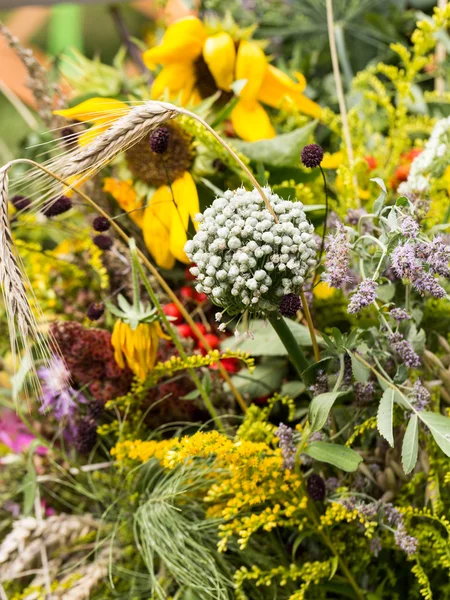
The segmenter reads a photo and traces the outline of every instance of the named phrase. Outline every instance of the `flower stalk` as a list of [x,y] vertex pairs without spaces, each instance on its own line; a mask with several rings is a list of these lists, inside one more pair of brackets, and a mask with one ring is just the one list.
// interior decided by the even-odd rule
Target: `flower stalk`
[[303,352],[294,337],[284,318],[275,314],[268,318],[270,323],[274,329],[287,351],[290,359],[300,378],[302,380],[304,370],[308,368],[309,364]]

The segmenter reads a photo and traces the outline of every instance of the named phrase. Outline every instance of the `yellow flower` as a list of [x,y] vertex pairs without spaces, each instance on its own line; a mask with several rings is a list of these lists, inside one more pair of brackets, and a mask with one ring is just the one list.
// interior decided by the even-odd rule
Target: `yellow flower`
[[268,115],[261,103],[279,109],[296,110],[316,118],[321,114],[321,107],[303,94],[307,82],[301,74],[297,74],[297,83],[283,72],[269,64],[263,51],[257,43],[247,40],[235,41],[228,32],[222,32],[209,35],[203,23],[197,17],[186,17],[169,26],[164,34],[161,44],[146,51],[143,56],[145,64],[152,70],[158,65],[164,66],[152,85],[152,96],[157,99],[168,93],[170,98],[178,98],[183,106],[189,103],[194,104],[220,90],[226,93],[231,93],[231,85],[234,81],[245,80],[245,84],[239,95],[239,100],[232,112],[231,119],[237,135],[248,142],[275,137],[275,132]]
[[168,339],[162,330],[159,322],[155,321],[151,323],[139,323],[135,329],[120,319],[115,322],[111,340],[114,350],[114,356],[116,361],[120,368],[125,368],[125,362],[129,367],[141,381],[145,380],[148,374],[154,367],[156,360],[159,342],[161,338]]
[[[125,153],[129,168],[134,176],[152,188],[156,186],[156,190],[144,208],[143,198],[138,196],[131,179],[123,180],[112,178],[105,178],[104,189],[112,195],[124,211],[129,212],[132,219],[143,229],[144,239],[149,250],[159,267],[170,270],[178,260],[189,265],[189,260],[184,251],[189,223],[200,210],[197,189],[194,181],[188,170],[193,162],[193,156],[191,138],[177,123],[169,122],[164,125],[170,131],[169,146],[164,158],[164,165],[160,155],[153,153],[148,143],[148,139],[140,140]],[[69,109],[57,111],[54,113],[73,119],[93,123],[93,126],[80,136],[80,143],[84,144],[92,141],[117,119],[123,116],[131,109],[127,104],[110,98],[92,98]],[[168,185],[167,174],[172,185]]]
[[122,209],[127,212],[134,222],[140,227],[142,227],[143,215],[144,211],[142,207],[143,203],[142,198],[138,198],[131,179],[129,180],[119,180],[112,177],[108,177],[103,180],[103,190],[111,195],[117,202]]

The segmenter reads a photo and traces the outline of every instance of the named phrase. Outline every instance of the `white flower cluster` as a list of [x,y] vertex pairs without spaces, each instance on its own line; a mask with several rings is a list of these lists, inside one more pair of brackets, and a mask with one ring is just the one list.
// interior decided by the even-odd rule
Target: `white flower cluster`
[[315,261],[317,246],[314,237],[314,228],[307,220],[301,203],[282,199],[269,188],[264,190],[278,219],[277,224],[257,190],[249,191],[241,188],[235,191],[228,191],[214,201],[211,207],[195,218],[200,224],[198,232],[185,246],[185,253],[195,265],[190,270],[197,280],[196,291],[206,293],[216,305],[224,308],[231,316],[247,310],[253,313],[266,313],[277,309],[281,297],[289,293],[298,293]]
[[407,196],[411,194],[422,194],[428,192],[430,185],[430,177],[435,176],[441,176],[448,163],[447,156],[446,156],[449,151],[450,116],[438,121],[434,127],[422,153],[413,160],[407,180],[398,186],[398,192]]

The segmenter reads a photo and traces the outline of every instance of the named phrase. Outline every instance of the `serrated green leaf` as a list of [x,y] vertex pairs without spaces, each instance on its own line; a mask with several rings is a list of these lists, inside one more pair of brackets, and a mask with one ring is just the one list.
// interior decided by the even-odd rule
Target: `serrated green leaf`
[[418,455],[418,417],[414,413],[409,422],[403,439],[402,450],[402,463],[405,474],[409,474],[414,468],[416,464]]
[[319,431],[327,421],[329,413],[334,403],[339,396],[343,395],[342,392],[329,392],[320,394],[314,397],[309,406],[308,418],[309,420],[312,432]]
[[384,391],[379,404],[377,418],[377,425],[379,433],[387,440],[391,447],[394,447],[393,424],[393,413],[395,394],[395,390],[389,387]]
[[353,374],[356,380],[356,381],[365,383],[369,380],[371,372],[369,368],[368,368],[363,364],[352,354],[350,354]]
[[350,448],[336,444],[317,441],[319,442],[313,442],[305,448],[304,453],[316,460],[331,464],[347,472],[352,472],[357,470],[358,466],[363,459],[359,454]]
[[298,165],[301,152],[311,135],[317,125],[317,121],[312,121],[303,127],[288,133],[282,134],[270,139],[253,142],[247,142],[240,140],[233,140],[233,146],[251,160],[269,165],[284,167],[292,167]]
[[421,419],[426,425],[430,431],[434,439],[443,452],[450,458],[450,418],[444,416],[439,413],[426,411],[421,411],[419,415]]

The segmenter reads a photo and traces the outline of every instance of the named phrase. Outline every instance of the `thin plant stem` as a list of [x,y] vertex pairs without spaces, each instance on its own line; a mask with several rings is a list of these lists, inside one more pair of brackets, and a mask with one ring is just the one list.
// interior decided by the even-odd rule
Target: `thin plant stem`
[[319,267],[321,263],[324,250],[326,233],[327,231],[327,221],[328,219],[329,207],[328,188],[325,174],[323,169],[319,164],[319,166],[323,180],[325,197],[325,212],[324,223],[321,242],[321,247],[318,261],[317,266]]
[[345,365],[344,354],[340,354],[339,359],[340,363],[339,374],[336,381],[332,391],[334,392],[338,391],[340,386],[341,386],[344,376],[345,370]]
[[287,351],[288,355],[301,380],[303,371],[308,368],[309,364],[304,354],[283,317],[279,317],[276,314],[268,318],[268,319]]
[[303,310],[307,323],[310,333],[315,359],[317,363],[320,359],[320,351],[317,340],[315,332],[314,326],[309,308],[305,294],[303,289],[301,289],[300,294]]
[[[141,250],[137,247],[137,253],[140,259],[145,266],[155,278],[161,287],[171,299],[193,331],[196,337],[201,341],[203,346],[207,352],[211,352],[212,348],[183,305],[154,265],[149,260]],[[129,245],[130,238],[114,220],[93,200],[87,194],[73,187],[73,191],[81,197],[97,212],[108,220],[112,227],[127,245]],[[219,372],[227,383],[239,406],[244,413],[247,411],[247,405],[241,394],[233,383],[227,371],[219,361],[218,366]],[[40,169],[48,175],[69,188],[71,187],[70,183],[38,163],[29,159],[16,159],[7,163],[12,166],[15,164],[29,164]]]
[[[346,146],[348,159],[351,171],[354,165],[354,155],[350,131],[341,76],[339,66],[339,62],[336,45],[335,29],[332,0],[326,0],[327,22],[330,50],[334,77],[342,124],[343,133]],[[356,197],[358,194],[358,182],[355,174],[353,174],[353,181]]]
[[[436,49],[435,56],[436,62],[438,69],[438,75],[435,80],[435,91],[438,95],[442,96],[445,91],[445,80],[442,74],[442,64],[445,60],[446,54],[446,47],[442,41],[438,41],[436,45]],[[447,4],[447,0],[438,0],[438,7],[440,10],[444,10]]]
[[278,219],[263,189],[249,169],[227,142],[224,141],[207,122],[197,115],[185,109],[180,109],[180,112],[196,120],[212,134],[215,138],[227,151],[240,166],[256,189],[257,189],[267,208],[273,217],[276,223],[278,223]]
[[[157,297],[153,290],[151,285],[146,276],[143,268],[139,261],[136,250],[136,246],[133,239],[130,243],[132,251],[133,268],[139,271],[143,282],[152,302],[155,306],[159,315],[171,337],[173,342],[177,349],[181,358],[186,361],[187,356],[182,345],[177,336],[170,322],[165,314]],[[194,369],[188,369],[189,374],[197,388],[201,396],[206,407],[219,430],[224,433],[225,429],[223,424],[203,385],[199,379]]]

